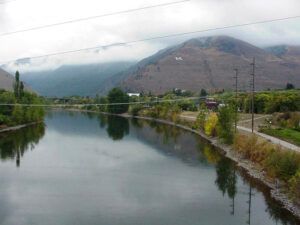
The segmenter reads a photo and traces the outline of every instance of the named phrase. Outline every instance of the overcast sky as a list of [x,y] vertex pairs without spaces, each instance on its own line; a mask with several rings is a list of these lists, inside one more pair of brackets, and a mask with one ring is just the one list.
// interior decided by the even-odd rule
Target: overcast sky
[[[4,36],[0,36],[0,63],[22,58],[78,49],[104,45],[171,34],[238,24],[300,15],[300,0],[191,0],[184,3],[149,9],[70,24],[39,30]],[[229,35],[244,40],[261,47],[280,44],[300,45],[300,19],[270,23],[204,33],[137,43],[124,46],[113,47],[96,51],[88,51],[36,59],[27,64],[17,67],[12,63],[8,66],[12,70],[31,70],[55,68],[63,64],[70,64],[104,62],[120,60],[139,60],[152,54],[165,47],[196,37],[215,35]],[[176,1],[174,0],[88,0],[0,0],[0,3],[6,1],[11,3],[0,4],[0,34],[7,32],[86,17]]]

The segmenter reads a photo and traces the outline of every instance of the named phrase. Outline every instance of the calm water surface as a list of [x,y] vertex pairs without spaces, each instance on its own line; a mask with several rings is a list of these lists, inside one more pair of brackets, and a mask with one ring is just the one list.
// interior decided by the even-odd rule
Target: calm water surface
[[131,120],[94,114],[86,114],[57,111],[49,113],[44,125],[40,124],[13,132],[0,135],[0,224],[7,225],[87,225],[94,224],[113,225],[117,224],[128,225],[199,225],[236,225],[251,224],[255,225],[290,224],[295,225],[300,223],[291,214],[281,208],[279,204],[271,199],[265,186],[247,176],[243,170],[236,168],[234,163],[222,156],[220,152],[198,137],[194,135],[174,127],[138,120]]

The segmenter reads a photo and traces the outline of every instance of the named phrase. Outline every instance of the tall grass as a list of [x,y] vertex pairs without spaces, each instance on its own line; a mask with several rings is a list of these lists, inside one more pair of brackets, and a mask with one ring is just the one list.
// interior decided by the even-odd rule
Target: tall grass
[[291,188],[299,187],[300,181],[300,153],[283,149],[279,146],[275,146],[272,144],[266,141],[259,142],[256,136],[253,135],[249,137],[239,134],[235,136],[233,147],[246,158],[256,163],[264,169],[270,177],[279,179],[283,181],[287,184],[291,184]]

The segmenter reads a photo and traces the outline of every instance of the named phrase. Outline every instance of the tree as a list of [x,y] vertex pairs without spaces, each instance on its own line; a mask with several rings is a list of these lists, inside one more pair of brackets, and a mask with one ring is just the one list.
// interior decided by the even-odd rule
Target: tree
[[20,81],[19,77],[20,79],[19,71],[16,71],[15,76],[15,82],[13,87],[14,91],[14,94],[16,98],[19,98],[19,91],[20,85]]
[[200,111],[197,117],[197,123],[198,127],[202,130],[204,130],[205,123],[206,119],[206,116],[208,112],[207,106],[206,108],[205,104],[201,104],[200,109]]
[[22,98],[24,95],[24,83],[22,82],[20,82],[19,93],[19,98]]
[[205,89],[201,89],[200,94],[200,96],[204,97],[202,96],[207,96],[207,91]]
[[[109,103],[109,104],[120,103],[128,103],[129,101],[129,97],[125,92],[118,88],[113,88],[109,93],[107,98]],[[119,114],[124,113],[128,111],[129,105],[127,104],[120,104],[116,105],[108,105],[107,109],[108,109],[109,112]]]
[[20,81],[20,76],[19,71],[16,71],[15,76],[15,81],[13,86],[14,92],[14,94],[17,99],[21,99],[24,95],[24,83]]
[[292,89],[294,89],[295,88],[293,84],[289,83],[287,83],[286,88],[287,90]]
[[236,113],[235,115],[234,111],[234,107],[226,105],[220,108],[218,114],[217,112],[218,120],[218,124],[217,124],[219,136],[223,139],[224,139],[225,143],[230,144],[233,142],[234,134],[234,125]]

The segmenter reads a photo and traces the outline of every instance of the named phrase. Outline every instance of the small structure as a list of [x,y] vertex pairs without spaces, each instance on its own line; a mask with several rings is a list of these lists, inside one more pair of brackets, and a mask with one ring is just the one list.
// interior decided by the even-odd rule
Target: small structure
[[218,104],[214,98],[206,98],[206,101],[204,103],[208,109],[212,109],[218,107],[219,104]]
[[128,96],[131,97],[133,96],[138,97],[140,96],[140,93],[128,93]]

